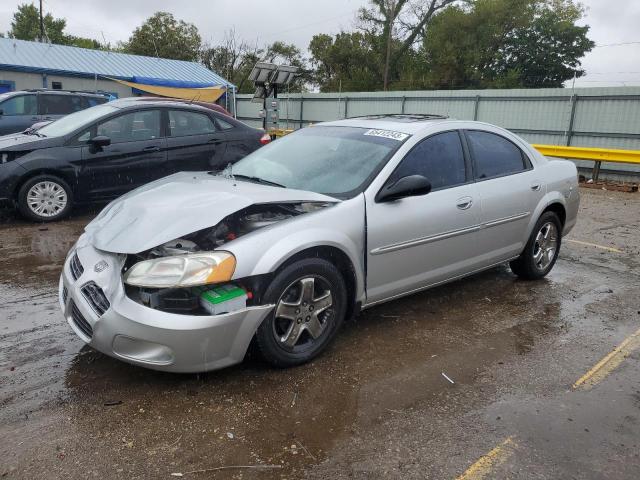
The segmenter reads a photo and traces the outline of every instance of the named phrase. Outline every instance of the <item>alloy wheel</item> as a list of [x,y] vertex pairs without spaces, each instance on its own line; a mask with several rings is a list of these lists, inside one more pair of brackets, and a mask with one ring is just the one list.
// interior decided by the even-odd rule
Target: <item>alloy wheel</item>
[[283,349],[293,352],[308,349],[327,331],[333,316],[333,300],[330,286],[327,280],[318,276],[307,276],[295,281],[287,287],[277,303],[273,325],[273,333],[278,343]]
[[559,237],[556,225],[552,222],[546,222],[541,227],[536,236],[534,245],[533,258],[536,268],[541,271],[545,270],[551,263],[555,257],[556,252],[558,248],[558,243]]

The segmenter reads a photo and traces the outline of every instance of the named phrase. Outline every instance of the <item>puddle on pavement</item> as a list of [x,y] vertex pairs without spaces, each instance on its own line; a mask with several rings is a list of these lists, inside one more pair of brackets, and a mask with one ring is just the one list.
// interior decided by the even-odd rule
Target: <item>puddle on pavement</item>
[[[490,369],[526,354],[568,330],[564,319],[598,298],[594,288],[611,278],[587,277],[571,262],[560,261],[548,279],[533,283],[519,281],[504,267],[368,310],[347,324],[331,348],[313,363],[290,370],[272,369],[254,357],[226,370],[198,375],[177,375],[155,372],[128,365],[83,347],[58,314],[55,293],[59,269],[67,251],[82,230],[85,219],[74,219],[42,230],[29,226],[14,228],[0,227],[1,261],[0,305],[7,318],[0,330],[1,424],[31,431],[40,441],[16,449],[40,448],[51,440],[67,452],[82,452],[88,445],[99,454],[90,458],[92,468],[102,472],[145,466],[160,475],[219,465],[266,463],[284,465],[289,475],[322,461],[341,440],[404,411],[421,411],[436,402],[444,402],[452,389],[480,381]],[[285,471],[243,472],[243,478],[279,476]],[[28,458],[35,452],[23,450],[21,456]]]
[[[322,460],[341,439],[383,421],[401,410],[417,411],[442,397],[458,384],[471,384],[487,368],[516,355],[526,354],[542,336],[552,334],[560,327],[559,296],[550,281],[535,288],[546,290],[547,296],[530,296],[530,284],[517,281],[503,268],[366,311],[356,321],[348,324],[330,350],[312,364],[289,370],[275,370],[252,358],[230,369],[198,375],[172,375],[140,369],[109,358],[85,347],[69,359],[57,401],[77,442],[90,436],[125,458],[162,457],[158,473],[241,463],[283,464],[291,473]],[[519,312],[526,296],[528,307],[525,313]],[[442,376],[443,371],[455,382],[454,386]]]

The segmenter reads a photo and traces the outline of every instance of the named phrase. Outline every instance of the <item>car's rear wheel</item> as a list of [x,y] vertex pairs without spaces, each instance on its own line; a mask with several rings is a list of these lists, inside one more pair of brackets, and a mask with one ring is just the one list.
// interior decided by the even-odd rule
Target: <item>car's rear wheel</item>
[[48,222],[58,220],[68,215],[72,207],[72,193],[68,184],[60,178],[55,176],[46,174],[47,175],[39,175],[28,180],[23,184],[19,190],[17,199],[19,212],[26,218],[36,221],[43,222]]
[[532,280],[542,278],[550,272],[556,261],[560,250],[562,225],[557,215],[553,212],[545,212],[538,220],[526,245],[520,257],[510,262],[510,267],[515,274],[522,278]]
[[273,312],[263,321],[256,334],[258,347],[263,357],[270,363],[279,367],[295,366],[310,361],[326,348],[335,335],[343,321],[346,313],[347,292],[344,280],[337,268],[329,262],[318,258],[299,260],[285,268],[277,274],[265,292],[265,301],[275,305]]

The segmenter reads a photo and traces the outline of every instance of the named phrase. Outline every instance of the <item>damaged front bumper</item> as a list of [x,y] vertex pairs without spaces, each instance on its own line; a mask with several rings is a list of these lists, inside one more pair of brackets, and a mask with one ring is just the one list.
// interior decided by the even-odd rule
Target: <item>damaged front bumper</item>
[[134,364],[157,370],[176,372],[200,372],[222,368],[242,361],[255,331],[263,320],[273,309],[273,305],[248,307],[241,310],[219,315],[180,315],[151,309],[130,299],[125,293],[121,273],[125,257],[121,255],[99,251],[82,238],[66,258],[59,284],[59,300],[64,316],[77,335],[90,346],[107,355]]

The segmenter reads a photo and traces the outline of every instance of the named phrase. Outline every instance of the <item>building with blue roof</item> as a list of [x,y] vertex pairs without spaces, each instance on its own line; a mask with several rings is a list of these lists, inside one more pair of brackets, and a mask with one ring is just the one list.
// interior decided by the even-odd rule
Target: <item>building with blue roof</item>
[[185,61],[135,55],[106,51],[4,38],[0,38],[0,94],[7,91],[43,88],[108,92],[119,98],[142,94],[145,94],[144,86],[149,85],[174,88],[197,89],[216,87],[230,93],[235,93],[235,86],[222,77],[198,63]]

